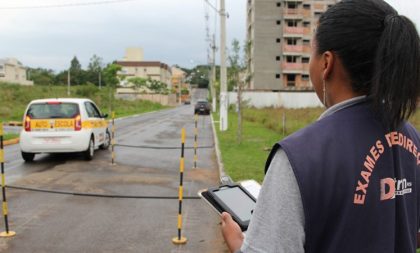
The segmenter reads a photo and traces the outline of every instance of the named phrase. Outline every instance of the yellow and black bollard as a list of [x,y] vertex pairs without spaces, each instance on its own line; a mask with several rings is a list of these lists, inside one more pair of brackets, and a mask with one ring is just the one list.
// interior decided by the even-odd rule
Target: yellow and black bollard
[[198,144],[197,145],[198,139],[198,114],[195,114],[195,122],[194,139],[194,169],[197,168],[197,160],[198,160],[197,156],[197,152]]
[[111,164],[114,165],[115,163],[115,132],[115,112],[112,112],[112,126],[111,143]]
[[182,128],[181,138],[182,142],[181,147],[180,170],[180,178],[179,195],[179,199],[178,220],[178,236],[173,238],[172,241],[175,244],[184,244],[187,242],[187,238],[181,236],[182,224],[182,210],[183,190],[183,182],[184,162],[184,157],[185,137],[185,128]]
[[15,235],[17,234],[13,231],[9,231],[8,216],[8,211],[6,195],[6,186],[5,181],[4,164],[5,160],[4,158],[3,129],[3,125],[4,124],[0,123],[0,162],[1,166],[2,184],[2,189],[3,205],[2,203],[4,219],[6,231],[0,233],[0,237],[11,237]]

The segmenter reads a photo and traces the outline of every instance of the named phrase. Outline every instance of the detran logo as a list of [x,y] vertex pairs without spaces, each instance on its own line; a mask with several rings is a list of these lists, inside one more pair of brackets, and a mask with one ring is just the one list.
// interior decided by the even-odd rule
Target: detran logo
[[381,186],[381,201],[387,200],[396,198],[394,197],[396,196],[400,196],[411,193],[412,191],[412,183],[407,181],[407,179],[403,179],[383,178],[385,179],[381,179],[380,188]]

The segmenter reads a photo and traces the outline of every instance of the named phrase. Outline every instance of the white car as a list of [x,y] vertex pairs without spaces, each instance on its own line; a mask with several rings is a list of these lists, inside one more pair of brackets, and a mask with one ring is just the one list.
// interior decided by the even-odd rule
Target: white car
[[23,128],[20,134],[20,146],[23,159],[27,162],[33,161],[36,153],[58,153],[83,152],[84,157],[88,160],[92,159],[94,154],[94,150],[99,148],[106,149],[110,146],[110,134],[108,128],[107,115],[102,115],[95,103],[88,99],[64,98],[57,99],[43,99],[31,101],[28,106],[25,112],[23,122]]

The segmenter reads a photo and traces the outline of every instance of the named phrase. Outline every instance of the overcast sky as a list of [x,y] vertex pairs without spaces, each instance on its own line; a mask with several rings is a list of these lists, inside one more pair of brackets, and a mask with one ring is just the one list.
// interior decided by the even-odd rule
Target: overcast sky
[[[105,63],[123,58],[126,47],[140,47],[144,49],[145,60],[157,61],[189,67],[207,63],[207,54],[205,10],[210,14],[210,33],[215,33],[215,12],[202,0],[123,0],[118,3],[98,5],[55,8],[5,9],[12,7],[56,5],[62,5],[92,2],[115,1],[109,0],[0,0],[0,58],[11,57],[18,58],[25,66],[49,68],[59,71],[68,68],[72,57],[76,55],[85,69],[92,55],[96,54],[103,58]],[[229,46],[234,38],[242,42],[245,40],[246,13],[246,0],[226,0],[226,8],[229,15],[227,22],[227,42]],[[386,0],[400,12],[413,20],[420,28],[420,0]],[[220,32],[219,23],[216,24],[216,34]],[[220,0],[209,0],[214,6]]]

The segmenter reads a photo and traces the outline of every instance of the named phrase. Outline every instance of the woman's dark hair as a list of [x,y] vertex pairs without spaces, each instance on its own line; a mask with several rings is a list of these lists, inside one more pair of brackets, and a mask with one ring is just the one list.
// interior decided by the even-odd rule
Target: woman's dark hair
[[320,17],[318,27],[315,35],[318,55],[328,50],[335,52],[341,60],[352,81],[352,87],[355,92],[366,94],[372,99],[375,110],[388,127],[397,128],[400,123],[407,119],[415,112],[420,92],[420,43],[419,36],[414,25],[408,18],[399,15],[392,7],[382,0],[343,0],[330,8]]

